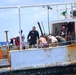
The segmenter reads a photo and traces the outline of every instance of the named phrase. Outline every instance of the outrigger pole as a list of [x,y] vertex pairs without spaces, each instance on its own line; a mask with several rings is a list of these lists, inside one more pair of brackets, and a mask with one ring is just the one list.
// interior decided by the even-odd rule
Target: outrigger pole
[[44,34],[46,34],[45,31],[42,20],[41,23],[43,28]]
[[37,22],[41,33],[42,36],[43,34],[43,32],[41,26],[39,22]]

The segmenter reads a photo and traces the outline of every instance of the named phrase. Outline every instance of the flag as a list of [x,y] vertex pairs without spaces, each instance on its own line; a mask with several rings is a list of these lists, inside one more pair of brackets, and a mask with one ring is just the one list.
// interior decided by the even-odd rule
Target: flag
[[67,11],[64,11],[60,14],[66,17],[66,15]]

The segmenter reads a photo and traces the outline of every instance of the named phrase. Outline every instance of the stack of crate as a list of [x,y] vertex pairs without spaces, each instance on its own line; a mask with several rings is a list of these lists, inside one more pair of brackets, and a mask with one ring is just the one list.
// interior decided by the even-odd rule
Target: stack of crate
[[0,50],[0,59],[4,58],[3,57],[3,52],[4,51]]
[[10,51],[8,49],[7,54],[8,63],[10,63]]

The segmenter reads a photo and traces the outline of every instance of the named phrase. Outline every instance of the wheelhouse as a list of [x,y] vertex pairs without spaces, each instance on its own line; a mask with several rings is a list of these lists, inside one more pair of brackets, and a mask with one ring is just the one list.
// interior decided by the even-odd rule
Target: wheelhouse
[[67,19],[69,20],[67,21],[63,20],[65,21],[60,21],[52,22],[52,34],[56,35],[57,37],[57,35],[61,36],[62,26],[65,26],[68,33],[70,31],[73,35],[75,39],[76,37],[76,24],[75,20],[71,20]]

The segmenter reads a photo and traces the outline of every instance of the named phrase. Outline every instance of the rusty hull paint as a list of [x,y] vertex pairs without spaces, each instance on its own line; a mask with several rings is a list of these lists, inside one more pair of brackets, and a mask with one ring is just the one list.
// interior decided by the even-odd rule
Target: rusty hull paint
[[76,44],[72,44],[72,45],[65,46],[67,47],[67,49],[68,61],[72,63],[74,61],[76,61]]
[[70,44],[72,45],[68,45],[67,48],[69,50],[76,50],[76,44]]

